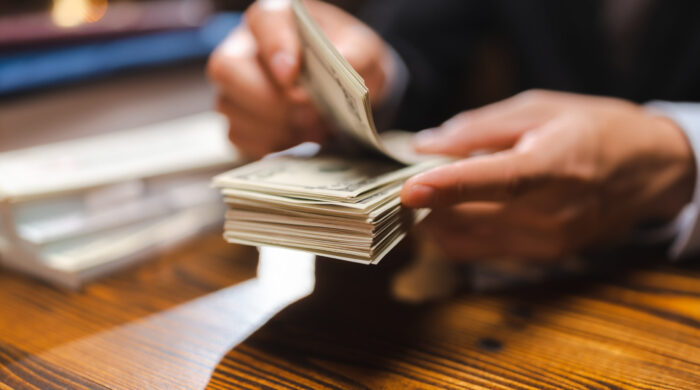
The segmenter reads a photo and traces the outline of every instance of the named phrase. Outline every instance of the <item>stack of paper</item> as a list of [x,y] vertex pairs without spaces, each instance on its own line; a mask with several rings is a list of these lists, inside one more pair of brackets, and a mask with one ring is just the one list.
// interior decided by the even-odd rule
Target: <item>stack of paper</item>
[[146,254],[189,237],[201,230],[220,221],[223,211],[218,194],[208,186],[213,173],[234,164],[238,157],[226,138],[226,123],[217,114],[208,112],[139,128],[7,152],[0,156],[0,260],[5,265],[65,286],[77,288],[85,281],[144,258]]
[[230,209],[226,214],[225,239],[231,242],[253,245],[271,245],[303,250],[330,257],[375,265],[404,237],[411,226],[427,214],[426,210],[415,212],[402,207],[399,198],[402,183],[411,176],[443,163],[445,159],[433,156],[417,156],[410,151],[410,134],[394,132],[379,135],[374,126],[367,88],[362,79],[333,47],[309,15],[300,1],[293,1],[293,8],[303,49],[302,81],[317,105],[338,131],[338,142],[363,146],[364,155],[328,154],[305,156],[282,153],[225,173],[215,178],[214,185],[220,188]]
[[302,157],[280,156],[270,159],[265,159],[219,176],[215,180],[215,185],[220,186],[230,209],[226,214],[225,237],[228,241],[251,245],[272,245],[307,251],[322,255],[363,263],[376,263],[400,241],[416,220],[424,216],[425,212],[415,213],[402,208],[398,197],[402,181],[413,174],[424,169],[428,164],[405,167],[395,163],[348,159],[330,156]]

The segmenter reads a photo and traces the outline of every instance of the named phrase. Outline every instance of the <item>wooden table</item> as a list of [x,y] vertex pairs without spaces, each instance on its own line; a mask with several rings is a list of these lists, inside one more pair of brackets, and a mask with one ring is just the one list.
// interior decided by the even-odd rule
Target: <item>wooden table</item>
[[267,295],[255,286],[256,251],[224,244],[215,232],[178,250],[167,253],[152,262],[93,284],[80,294],[61,291],[5,271],[0,271],[0,389],[173,389],[284,388],[341,389],[350,388],[443,389],[456,388],[591,389],[700,389],[700,267],[696,264],[673,265],[653,259],[620,266],[598,275],[525,287],[497,293],[463,293],[438,303],[415,305],[399,304],[388,295],[387,281],[408,254],[400,251],[377,267],[366,267],[330,260],[317,261],[315,293],[288,307],[262,327],[270,312],[263,312]]

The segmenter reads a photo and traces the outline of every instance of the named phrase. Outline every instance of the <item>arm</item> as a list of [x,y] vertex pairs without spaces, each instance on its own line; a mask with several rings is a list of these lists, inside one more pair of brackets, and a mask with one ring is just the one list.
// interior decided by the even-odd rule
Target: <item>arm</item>
[[[675,237],[670,249],[670,255],[674,258],[682,258],[693,254],[697,254],[700,250],[700,177],[696,176],[692,199],[683,209],[673,223]],[[684,133],[692,150],[696,167],[700,166],[700,103],[676,103],[656,101],[646,105],[651,109],[662,113],[675,121]]]

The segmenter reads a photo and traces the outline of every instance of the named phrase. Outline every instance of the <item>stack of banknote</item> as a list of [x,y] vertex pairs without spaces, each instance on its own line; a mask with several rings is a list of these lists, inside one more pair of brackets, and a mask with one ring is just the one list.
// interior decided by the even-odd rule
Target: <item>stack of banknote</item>
[[405,179],[431,165],[429,162],[405,167],[390,161],[380,161],[325,155],[311,157],[287,156],[283,155],[256,162],[218,176],[214,182],[222,191],[229,209],[226,215],[225,237],[228,241],[256,246],[271,245],[303,250],[330,257],[365,263],[376,263],[398,243],[414,223],[425,215],[425,210],[413,211],[402,208],[398,194]]
[[444,159],[433,156],[417,156],[411,152],[409,134],[397,132],[378,133],[374,125],[367,88],[362,79],[331,44],[307,12],[301,1],[292,1],[302,47],[302,83],[336,131],[336,153],[321,152],[317,154],[281,153],[219,175],[214,180],[214,185],[221,189],[229,209],[226,215],[224,238],[230,242],[259,246],[270,245],[302,250],[330,257],[374,265],[403,238],[411,226],[427,214],[427,210],[410,210],[402,207],[399,195],[402,184],[409,177],[443,163]]

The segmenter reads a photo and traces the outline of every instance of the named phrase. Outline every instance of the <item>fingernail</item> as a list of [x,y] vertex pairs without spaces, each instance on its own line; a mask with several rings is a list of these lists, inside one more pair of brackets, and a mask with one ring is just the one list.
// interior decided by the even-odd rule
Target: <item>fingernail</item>
[[411,207],[424,207],[429,206],[432,202],[435,195],[435,191],[431,187],[419,184],[415,184],[417,185],[412,185],[409,189],[407,198],[408,200],[407,205]]
[[258,0],[259,6],[264,9],[268,11],[276,11],[288,9],[290,6],[290,0]]
[[424,148],[434,146],[439,140],[439,129],[435,128],[433,129],[429,129],[423,130],[415,134],[412,142],[415,148]]
[[274,74],[278,81],[285,85],[291,83],[291,79],[295,64],[295,60],[294,56],[290,53],[285,51],[278,51],[272,56],[271,61],[271,67]]

